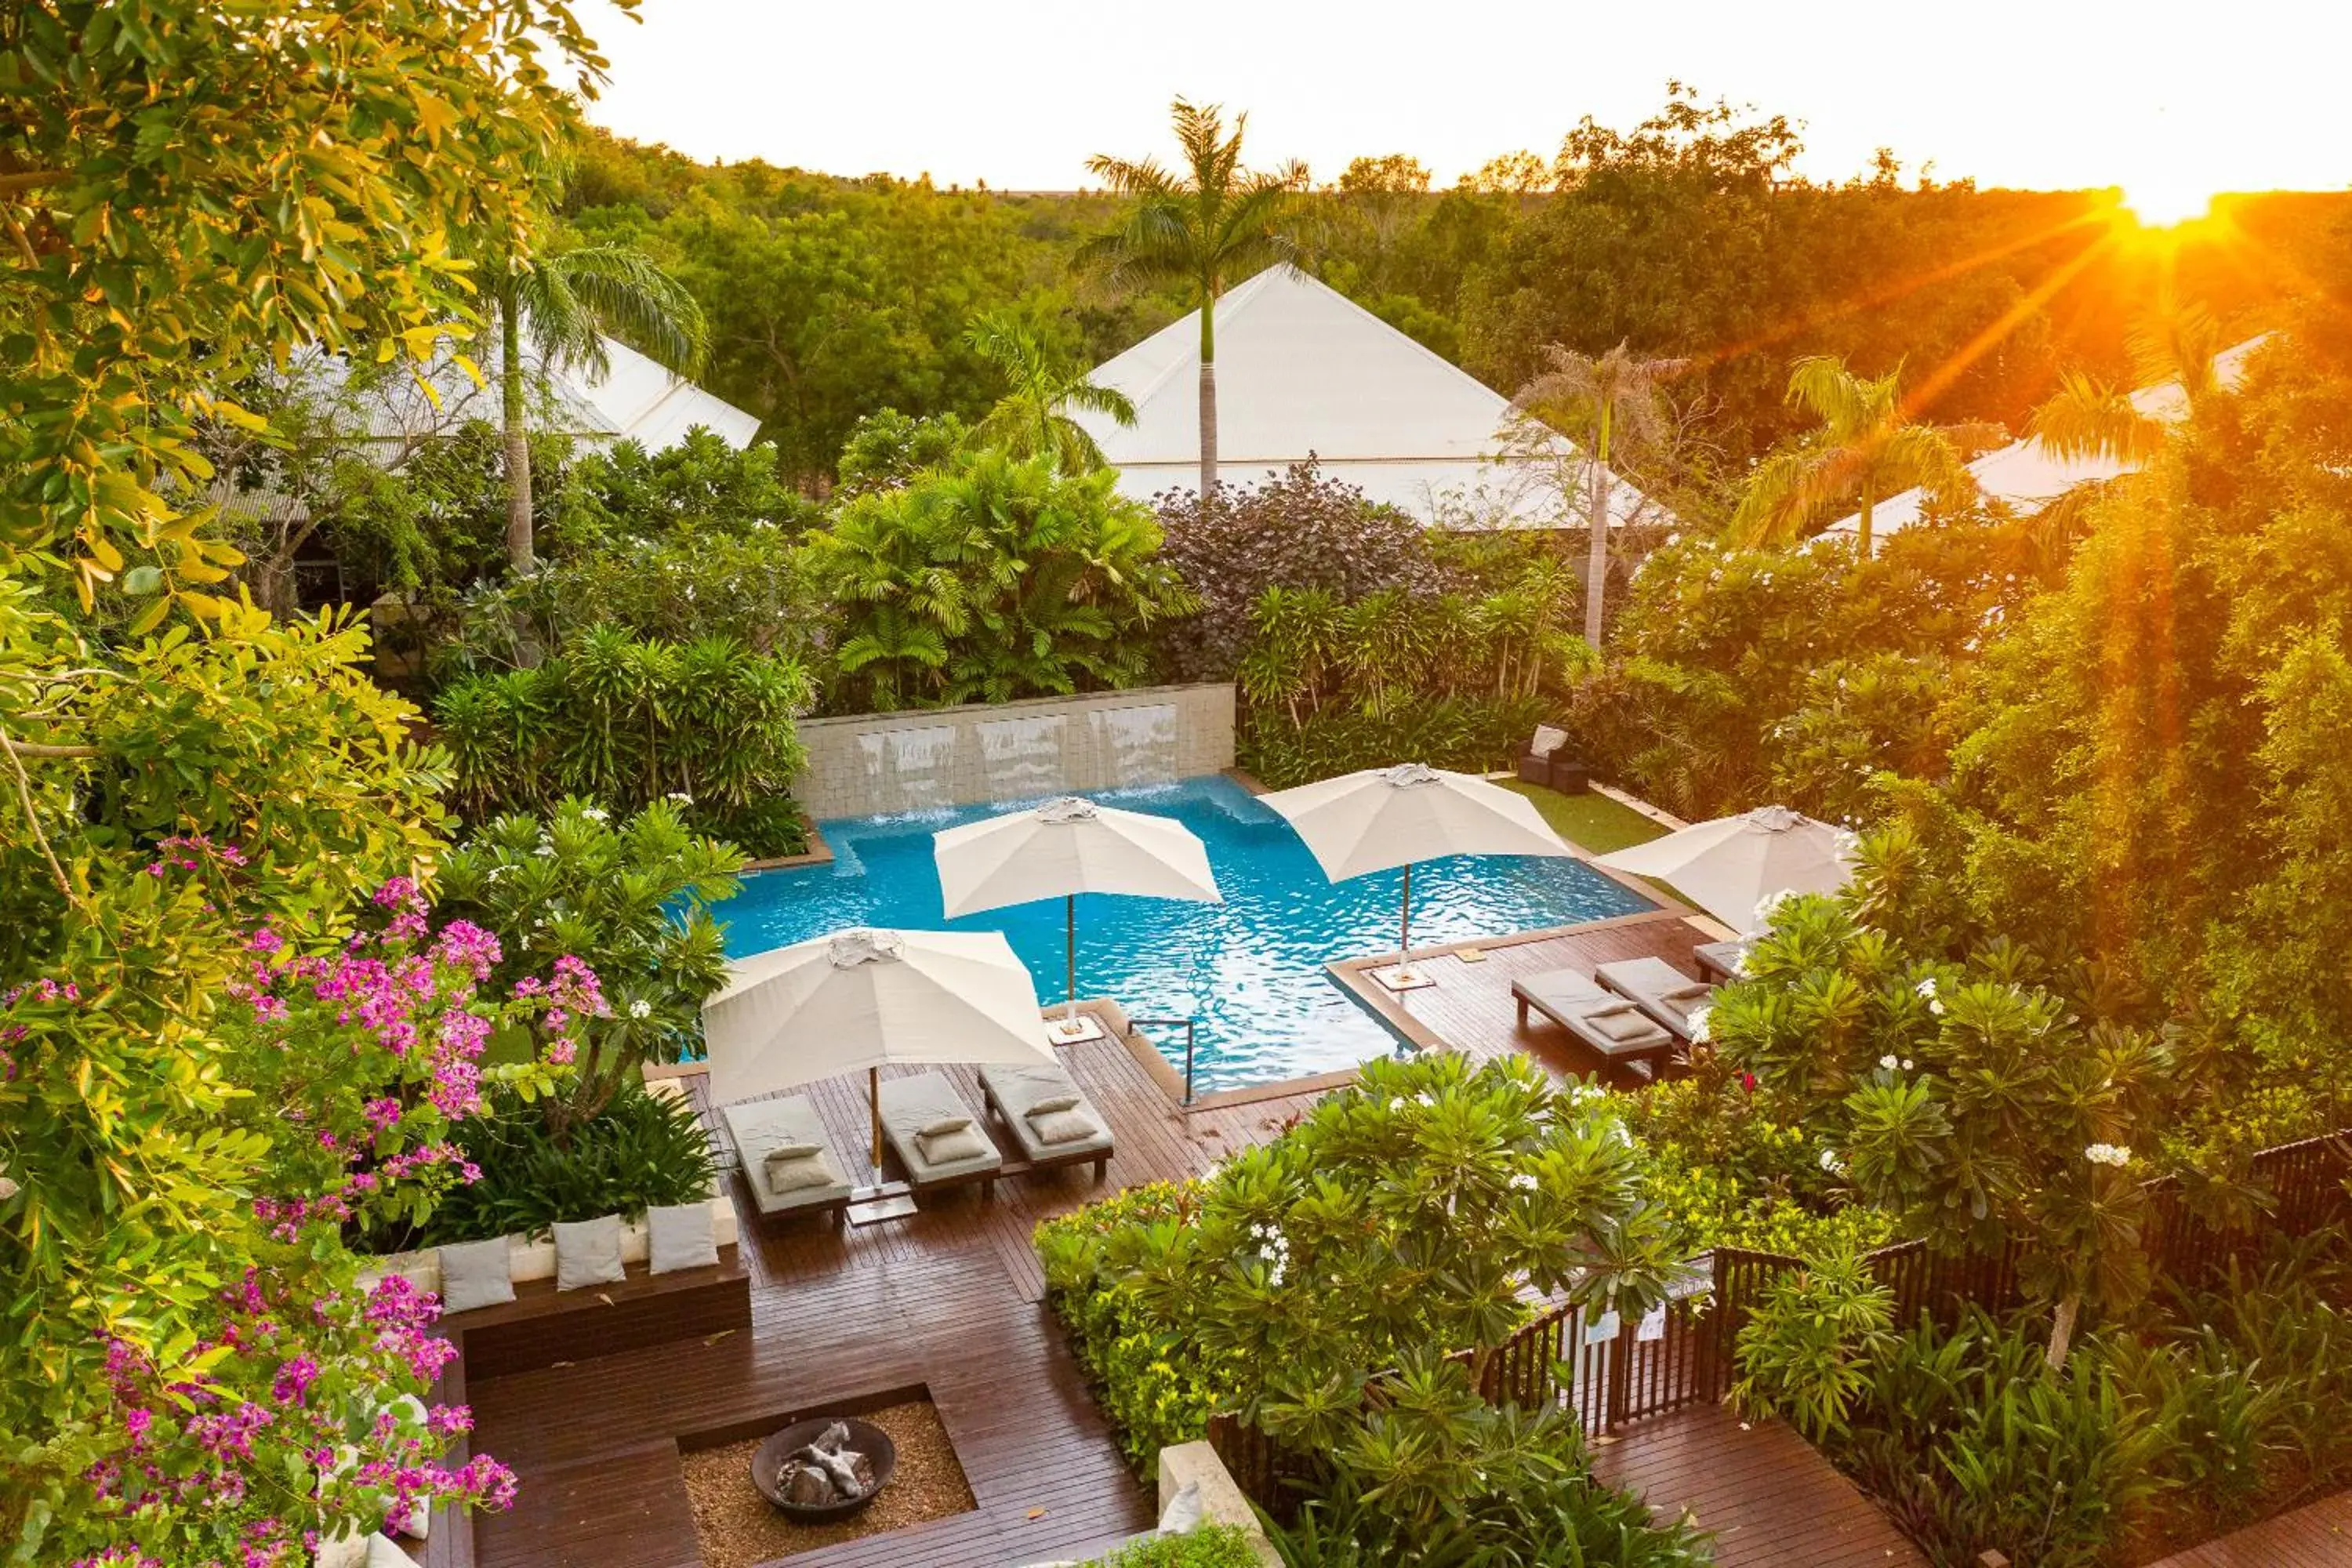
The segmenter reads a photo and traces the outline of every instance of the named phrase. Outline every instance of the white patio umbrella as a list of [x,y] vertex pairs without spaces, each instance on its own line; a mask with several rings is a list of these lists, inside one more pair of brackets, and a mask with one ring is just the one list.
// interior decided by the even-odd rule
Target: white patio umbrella
[[703,1006],[711,1100],[719,1105],[864,1068],[868,1071],[876,1166],[882,1160],[877,1072],[885,1064],[1030,1063],[1054,1059],[1038,1029],[1041,1009],[1031,978],[1002,933],[900,931],[860,928],[843,931],[733,962],[727,986]]
[[1412,867],[1415,862],[1459,855],[1572,856],[1575,852],[1549,826],[1529,799],[1476,776],[1411,763],[1363,771],[1265,795],[1261,802],[1286,818],[1310,849],[1329,880],[1338,881],[1402,866],[1404,869],[1399,964],[1381,982],[1397,991],[1432,983],[1411,970]]
[[1208,902],[1222,902],[1202,841],[1188,828],[1171,818],[1099,806],[1081,797],[1064,797],[1034,808],[1012,812],[934,834],[934,851],[948,918],[1054,898],[1065,899],[1068,1008],[1055,1037],[1067,1042],[1093,1037],[1095,1029],[1076,1010],[1076,896],[1080,893],[1117,894]]
[[1781,806],[1772,805],[1687,826],[1659,838],[1596,858],[1597,866],[1665,881],[1706,911],[1745,935],[1764,925],[1770,903],[1785,893],[1834,893],[1851,878],[1853,862],[1853,834]]

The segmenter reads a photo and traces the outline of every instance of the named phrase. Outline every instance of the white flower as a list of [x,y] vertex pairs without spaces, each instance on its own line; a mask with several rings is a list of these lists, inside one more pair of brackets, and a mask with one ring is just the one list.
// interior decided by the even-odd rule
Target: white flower
[[551,844],[541,843],[533,851],[535,856],[542,858],[551,857],[554,851]]
[[1823,1171],[1832,1173],[1842,1173],[1843,1169],[1843,1163],[1833,1149],[1823,1148],[1819,1156],[1819,1164]]
[[2084,1155],[2091,1163],[2121,1168],[2129,1163],[2132,1154],[2128,1147],[2100,1142],[2088,1145]]
[[1928,1009],[1931,1015],[1939,1016],[1945,1015],[1945,1005],[1940,1000],[1931,999],[1928,1004]]
[[1898,1058],[1893,1054],[1883,1055],[1879,1061],[1879,1065],[1883,1069],[1894,1070],[1898,1065]]
[[693,801],[692,795],[688,793],[680,791],[668,793],[665,798],[671,803],[685,805],[691,805]]
[[1901,1061],[1901,1068],[1906,1071],[1913,1069],[1915,1065],[1914,1060],[1908,1058],[1904,1058]]
[[1423,1091],[1414,1097],[1417,1103],[1423,1107],[1433,1107],[1434,1103],[1433,1097],[1426,1091]]
[[631,1001],[628,1007],[628,1014],[632,1018],[641,1020],[650,1016],[653,1009],[649,1001],[641,998]]
[[1401,1111],[1406,1103],[1402,1097],[1392,1097],[1388,1103],[1388,1109],[1392,1111]]
[[1932,999],[1937,995],[1937,983],[1932,975],[1920,980],[1915,986],[1915,993],[1922,998]]
[[1690,1011],[1685,1018],[1685,1025],[1690,1041],[1695,1044],[1707,1042],[1712,1006],[1700,1006]]
[[588,819],[601,823],[608,820],[609,814],[603,808],[595,806],[589,806],[583,809],[581,815]]
[[1759,901],[1754,910],[1754,919],[1759,925],[1769,922],[1780,904],[1794,896],[1793,889],[1782,889],[1767,896]]
[[1532,1173],[1521,1172],[1513,1174],[1509,1181],[1509,1185],[1515,1189],[1524,1191],[1536,1191],[1539,1186],[1539,1181]]

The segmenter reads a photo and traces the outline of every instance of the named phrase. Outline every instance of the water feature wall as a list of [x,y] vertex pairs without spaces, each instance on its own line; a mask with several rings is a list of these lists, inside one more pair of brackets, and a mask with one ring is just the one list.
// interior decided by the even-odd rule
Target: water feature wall
[[892,813],[1166,783],[1222,771],[1234,765],[1234,688],[1228,683],[1102,692],[1079,697],[804,721],[799,728],[809,763],[793,789],[804,810],[818,819]]

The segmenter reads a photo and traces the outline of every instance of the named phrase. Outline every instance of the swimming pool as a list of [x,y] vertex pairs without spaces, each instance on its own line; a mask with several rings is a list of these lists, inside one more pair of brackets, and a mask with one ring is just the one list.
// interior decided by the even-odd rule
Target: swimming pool
[[[1217,906],[1090,895],[1078,899],[1080,994],[1112,996],[1135,1018],[1197,1016],[1195,1080],[1202,1091],[1332,1070],[1393,1049],[1393,1037],[1325,977],[1327,962],[1395,949],[1401,872],[1329,884],[1291,827],[1230,779],[1211,776],[1168,785],[1097,793],[1100,804],[1176,817],[1202,837],[1226,902]],[[750,873],[739,896],[714,909],[736,958],[855,925],[1003,931],[1049,1003],[1065,995],[1064,912],[1060,900],[945,921],[930,836],[943,828],[1019,807],[1010,803],[889,816],[825,820],[819,828],[836,857],[833,865]],[[1414,943],[1453,942],[1640,911],[1654,907],[1633,892],[1577,861],[1555,858],[1454,858],[1414,868]],[[1148,1030],[1181,1065],[1182,1030]]]

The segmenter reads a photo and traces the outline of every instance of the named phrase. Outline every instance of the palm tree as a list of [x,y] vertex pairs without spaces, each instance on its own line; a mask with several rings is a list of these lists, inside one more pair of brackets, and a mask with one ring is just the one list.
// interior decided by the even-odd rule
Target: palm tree
[[1873,507],[1881,500],[1915,487],[1926,488],[1942,499],[1958,499],[1973,488],[1965,456],[2006,438],[2004,427],[1981,422],[1934,426],[1911,421],[1899,393],[1900,366],[1881,378],[1864,378],[1848,370],[1842,359],[1809,355],[1791,365],[1787,400],[1810,410],[1821,422],[1820,429],[1766,459],[1756,471],[1732,521],[1733,536],[1748,545],[1784,541],[1808,532],[1824,515],[1858,502],[1859,545],[1864,558],[1871,552]]
[[509,259],[492,285],[490,304],[499,330],[502,431],[505,447],[509,519],[506,542],[511,572],[520,575],[533,570],[533,496],[527,423],[527,384],[522,342],[527,334],[544,374],[568,365],[601,375],[608,366],[603,341],[608,333],[681,376],[698,372],[708,352],[708,332],[701,309],[686,289],[635,247],[614,245],[587,247],[526,262]]
[[1686,370],[1690,361],[1678,358],[1636,359],[1622,342],[1605,354],[1592,357],[1556,343],[1542,347],[1549,367],[1519,389],[1511,405],[1514,412],[1529,416],[1582,444],[1588,458],[1590,540],[1584,613],[1584,639],[1597,650],[1601,641],[1610,501],[1613,485],[1610,468],[1618,435],[1636,443],[1656,438],[1664,421],[1656,393],[1657,383]]
[[1200,319],[1199,419],[1201,493],[1205,502],[1215,495],[1217,458],[1213,313],[1215,300],[1231,283],[1291,254],[1291,247],[1274,226],[1285,213],[1296,174],[1244,172],[1240,162],[1247,115],[1238,116],[1228,137],[1219,106],[1196,107],[1179,98],[1171,111],[1185,169],[1175,174],[1150,159],[1137,163],[1099,154],[1088,159],[1088,170],[1116,192],[1136,199],[1123,226],[1080,246],[1076,263],[1118,279],[1182,285],[1198,304]]
[[1122,426],[1133,426],[1138,416],[1130,400],[1120,391],[1097,384],[1062,357],[1054,353],[1027,324],[1006,315],[984,315],[976,320],[965,336],[967,344],[1003,377],[1008,391],[969,435],[972,445],[998,447],[1019,458],[1049,453],[1064,473],[1087,472],[1106,466],[1098,443],[1065,411],[1076,409],[1106,415]]
[[[2063,373],[2059,391],[2033,411],[2027,432],[2060,458],[2104,458],[2135,469],[2152,460],[2168,437],[2168,421],[2137,407],[2129,392],[2075,372]],[[2181,387],[2190,416],[2220,387],[2215,360],[2222,346],[2221,324],[2204,307],[2193,303],[2179,310],[2162,310],[2141,321],[2129,334],[2126,346],[2135,383],[2144,389],[2172,382]]]

